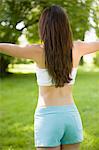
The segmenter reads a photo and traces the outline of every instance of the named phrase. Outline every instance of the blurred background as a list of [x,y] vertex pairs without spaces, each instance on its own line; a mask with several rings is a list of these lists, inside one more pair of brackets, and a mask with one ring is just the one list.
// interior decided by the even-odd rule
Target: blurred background
[[[0,150],[35,150],[34,143],[34,135],[33,137],[34,129],[33,125],[34,119],[33,117],[37,103],[38,93],[38,87],[36,82],[35,69],[35,61],[28,59],[21,59],[5,55],[0,53]],[[22,45],[30,44],[35,43],[40,43],[38,32],[38,24],[39,18],[43,9],[54,4],[60,5],[67,11],[71,26],[73,34],[73,40],[91,41],[95,41],[99,39],[99,0],[36,0],[0,0],[0,42],[2,43],[6,42],[11,43],[16,43]],[[81,114],[82,119],[84,128],[84,141],[81,145],[81,150],[99,150],[99,113],[99,52],[95,52],[84,56],[81,58],[78,70],[77,79],[76,83],[73,88],[74,92],[74,98],[77,105]]]
[[[96,41],[99,37],[99,1],[97,0],[67,0],[69,1],[63,0],[49,0],[51,1],[43,0],[27,0],[29,1],[23,0],[0,0],[0,5],[1,3],[0,10],[0,42],[9,42],[24,45],[28,43],[40,43],[40,41],[38,33],[38,21],[41,13],[44,8],[53,4],[57,4],[63,7],[67,11],[72,29],[74,41],[79,39],[85,41]],[[5,54],[0,54],[0,76],[4,76],[9,71],[15,71],[12,69],[8,69],[20,66],[24,73],[24,70],[30,71],[30,67],[32,73],[33,69],[30,64],[29,70],[25,65],[22,66],[13,64],[28,64],[34,63],[29,60],[14,58],[10,56],[6,56]],[[97,53],[84,56],[81,60],[80,64],[82,65],[85,63],[94,64],[99,67],[99,55],[97,51]]]

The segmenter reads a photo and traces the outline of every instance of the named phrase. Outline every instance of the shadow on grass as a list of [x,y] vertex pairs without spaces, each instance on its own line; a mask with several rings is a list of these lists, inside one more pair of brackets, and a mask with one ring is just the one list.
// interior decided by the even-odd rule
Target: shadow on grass
[[36,74],[34,73],[26,73],[16,72],[18,73],[7,72],[6,75],[1,77],[2,79],[11,78],[15,77],[18,78],[31,77],[35,79],[36,79]]

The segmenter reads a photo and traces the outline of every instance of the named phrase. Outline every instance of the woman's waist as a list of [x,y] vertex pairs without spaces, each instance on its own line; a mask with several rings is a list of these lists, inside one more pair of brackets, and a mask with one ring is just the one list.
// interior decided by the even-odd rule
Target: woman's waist
[[47,96],[43,96],[39,95],[38,98],[38,102],[37,106],[39,107],[46,106],[57,106],[58,105],[59,106],[69,104],[74,103],[74,99],[71,93],[70,95],[66,95],[60,96],[56,95],[52,96],[54,95]]
[[77,107],[75,103],[70,103],[72,104],[67,104],[59,106],[54,105],[56,106],[49,106],[37,107],[35,111],[34,115],[37,119],[37,117],[42,117],[42,115],[44,115],[51,114],[49,115],[53,114],[51,115],[58,113],[58,115],[62,113],[63,116],[63,114],[66,115],[71,115],[71,112],[73,114],[77,113],[75,114],[79,114],[78,108]]

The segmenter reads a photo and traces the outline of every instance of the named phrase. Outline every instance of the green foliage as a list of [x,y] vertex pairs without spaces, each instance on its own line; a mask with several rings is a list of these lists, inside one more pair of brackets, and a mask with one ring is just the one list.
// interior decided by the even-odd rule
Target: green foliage
[[[38,22],[40,15],[44,8],[48,7],[46,6],[52,6],[50,5],[56,4],[63,7],[66,11],[68,14],[68,15],[70,22],[73,33],[74,40],[75,39],[79,39],[84,40],[84,35],[86,31],[90,28],[90,24],[88,19],[90,14],[91,4],[92,4],[92,0],[86,0],[85,2],[76,0],[70,1],[71,0],[67,1],[60,0],[56,1],[58,0],[52,0],[48,1],[44,0],[38,0],[40,1],[35,1],[35,5],[37,6],[35,10],[34,11],[36,13],[32,13],[33,11],[31,11],[30,15],[31,17],[30,22],[33,22],[34,18],[35,18],[34,15],[35,14],[37,20],[36,22],[37,24],[35,25],[38,25]],[[34,33],[35,31],[37,35],[38,34],[38,30],[35,30],[35,29],[32,23],[31,29],[30,31],[33,30],[33,35]],[[28,31],[28,36],[29,38],[29,34],[32,32],[29,32]],[[26,29],[29,31],[30,27],[28,28]],[[32,42],[34,42],[33,40],[35,39],[32,39]],[[34,28],[34,31],[33,29]]]
[[97,51],[96,56],[94,59],[94,64],[99,67],[99,53]]
[[[96,5],[92,5],[93,3],[95,4],[96,3],[97,5],[97,0],[88,0],[84,1],[80,0],[70,0],[66,1],[60,0],[49,0],[51,1],[43,0],[1,0],[0,11],[0,42],[6,42],[17,43],[19,38],[24,31],[25,33],[27,38],[30,43],[34,43],[39,41],[38,26],[39,16],[40,18],[41,13],[44,9],[45,8],[54,4],[60,5],[61,6],[65,9],[68,14],[68,15],[73,33],[73,36],[74,40],[79,39],[84,40],[84,35],[87,29],[88,30],[92,26],[89,21],[90,11],[91,13],[91,15],[94,19],[96,26],[93,26],[95,29],[98,36],[98,18],[97,20],[98,13],[98,6]],[[24,26],[20,29],[17,28],[17,25],[22,22],[24,23]],[[3,73],[3,74],[8,70],[5,68],[1,68],[2,72],[0,70],[0,74]],[[10,63],[13,58],[8,56],[6,56],[6,59],[8,59]],[[0,68],[4,66],[4,64],[3,63],[1,67],[1,63],[3,62],[0,62]],[[0,53],[0,57],[2,57],[5,55],[1,55]],[[3,59],[5,60],[5,56]]]
[[91,12],[92,10],[92,14],[91,14],[93,19],[95,23],[96,24],[91,26],[95,29],[97,37],[99,37],[99,1],[97,0],[95,0],[93,4],[94,6],[93,5]]
[[[30,4],[32,3],[25,1],[18,1],[8,0],[4,1],[2,0],[0,8],[0,42],[4,42],[17,43],[17,41],[19,37],[22,33],[22,29],[20,30],[16,29],[17,24],[21,21],[24,20],[25,16],[29,11],[31,5]],[[11,61],[15,58],[9,56],[0,54],[0,76],[2,76],[6,75],[8,64],[12,62]]]

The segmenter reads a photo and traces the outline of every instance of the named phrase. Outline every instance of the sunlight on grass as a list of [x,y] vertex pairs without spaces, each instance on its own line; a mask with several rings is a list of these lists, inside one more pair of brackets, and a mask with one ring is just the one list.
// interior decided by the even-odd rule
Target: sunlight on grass
[[87,64],[86,63],[82,66],[79,65],[79,70],[87,72],[99,72],[99,67],[98,67],[91,63],[89,64]]
[[[38,87],[37,85],[35,73],[18,74],[19,69],[20,67],[20,72],[24,65],[20,65],[22,66],[16,66],[17,70],[15,74],[12,74],[1,81],[2,85],[2,89],[0,91],[1,98],[0,109],[0,150],[35,150],[34,143],[34,114],[37,103],[38,93]],[[81,142],[81,149],[79,150],[98,150],[99,148],[99,126],[98,128],[99,122],[99,72],[99,68],[92,66],[85,66],[84,64],[84,67],[80,66],[79,65],[77,78],[75,84],[73,88],[73,93],[74,99],[82,118],[84,129],[84,140],[82,144]],[[35,72],[35,69],[34,71],[31,65],[30,66],[30,70]],[[27,68],[30,65],[26,65]]]
[[95,136],[90,132],[90,135],[86,129],[82,132],[84,132],[84,140],[82,144],[81,142],[81,150],[88,150],[86,149],[93,150],[98,150],[98,148],[99,138],[95,138],[97,137]]
[[[8,71],[14,73],[24,73],[22,74],[26,73],[25,74],[31,73],[35,73],[35,70],[36,64],[34,63],[30,64],[15,64],[14,63],[13,68],[11,64],[9,64]],[[78,68],[79,70],[88,72],[92,71],[95,72],[99,72],[99,67],[97,67],[93,64],[92,63],[88,64],[85,63],[83,66],[80,66],[79,64]]]
[[87,144],[89,146],[93,145],[94,140],[94,136],[90,135],[85,129],[84,132],[84,144]]
[[16,131],[20,131],[18,132],[23,131],[21,132],[26,131],[33,131],[33,126],[29,125],[24,125],[23,127],[22,123],[16,123],[11,127],[18,130]]
[[11,146],[7,149],[10,150],[16,150],[11,147]]
[[22,74],[27,73],[27,74],[30,73],[35,73],[35,63],[31,63],[33,64],[15,64],[14,63],[13,68],[11,64],[9,64],[8,69],[9,72],[16,73],[24,73]]

